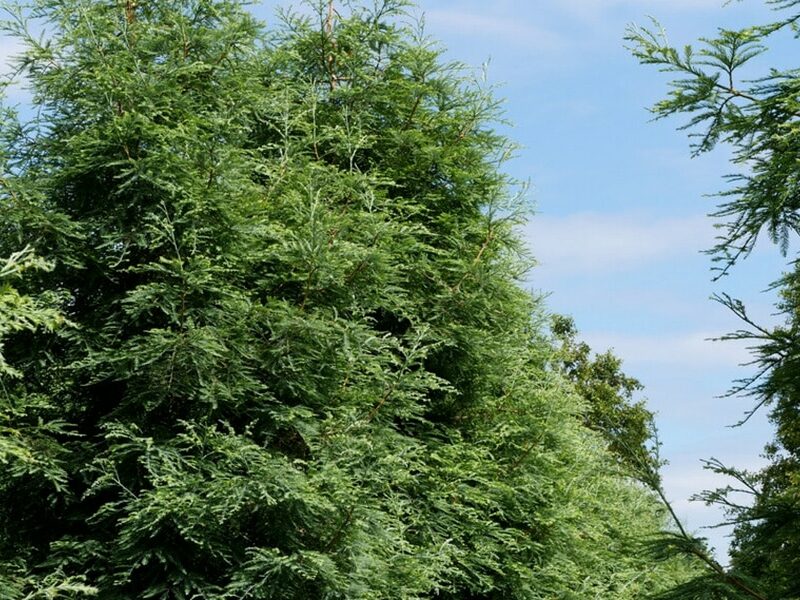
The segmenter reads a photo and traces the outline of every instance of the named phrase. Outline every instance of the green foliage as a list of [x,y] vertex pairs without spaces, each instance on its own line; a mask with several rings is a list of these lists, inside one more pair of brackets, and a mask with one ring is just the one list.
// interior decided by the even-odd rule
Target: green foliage
[[[31,490],[50,498],[66,492],[68,474],[65,468],[66,450],[58,440],[72,436],[70,425],[61,419],[45,396],[27,393],[19,381],[23,374],[8,363],[0,352],[0,464],[5,472],[0,487],[6,493],[11,481],[24,481]],[[20,293],[11,283],[27,270],[48,270],[51,266],[33,254],[30,247],[9,256],[0,267],[0,351],[4,341],[11,335],[40,329],[51,331],[64,324],[64,320],[52,305],[53,298],[45,294],[35,298]],[[0,574],[0,594],[4,598],[49,598],[70,597],[74,594],[92,593],[95,589],[83,584],[82,576],[70,577],[58,571],[42,578],[33,577],[26,571],[24,561],[17,559],[4,564]],[[0,531],[0,550],[3,555],[13,558],[15,531],[4,522]]]
[[633,401],[634,393],[643,389],[639,381],[624,374],[621,369],[623,362],[610,351],[594,356],[588,344],[577,341],[577,330],[571,317],[554,316],[551,327],[559,346],[555,356],[557,368],[574,384],[580,396],[586,400],[588,407],[584,419],[588,427],[601,433],[609,445],[609,449],[626,471],[650,486],[658,485],[660,462],[657,455],[658,448],[653,413],[649,411],[643,401]]
[[28,17],[46,23],[51,35],[43,42],[27,33],[24,14],[7,26],[27,45],[18,65],[29,79],[39,113],[31,122],[5,129],[1,248],[35,246],[53,268],[21,282],[20,297],[56,299],[71,328],[10,335],[5,356],[19,373],[12,398],[22,420],[42,416],[37,434],[59,472],[11,470],[0,474],[0,582],[8,598],[64,597],[212,599],[637,598],[684,581],[690,570],[682,559],[651,561],[640,542],[663,524],[664,515],[650,493],[620,474],[602,439],[584,426],[583,401],[552,366],[554,348],[544,339],[541,306],[518,285],[528,266],[515,230],[527,209],[500,167],[514,147],[491,128],[499,109],[490,89],[463,67],[443,63],[438,48],[405,23],[406,2],[387,0],[369,10],[353,4],[342,16],[317,3],[318,18],[286,14],[283,24],[266,34],[236,0],[166,0],[154,3],[37,0]]
[[691,129],[695,154],[710,151],[719,141],[729,145],[734,151],[732,162],[742,167],[742,172],[728,176],[733,186],[720,195],[724,200],[712,216],[720,220],[721,233],[718,245],[710,251],[715,261],[720,262],[721,276],[739,259],[751,253],[762,230],[786,253],[791,233],[798,233],[796,184],[794,177],[797,131],[793,123],[800,109],[797,99],[797,72],[772,70],[767,77],[739,81],[739,73],[752,60],[766,51],[766,38],[780,29],[794,25],[798,18],[794,16],[773,24],[736,31],[720,30],[717,38],[701,40],[704,45],[697,51],[688,45],[682,52],[670,46],[663,31],[631,28],[627,38],[633,45],[632,52],[642,63],[658,65],[663,71],[679,74],[668,97],[654,105],[653,112],[660,118],[688,112],[692,117],[682,128]]
[[[733,162],[741,171],[729,177],[733,185],[721,194],[723,201],[712,216],[721,220],[719,242],[710,252],[720,264],[719,277],[752,251],[762,231],[787,255],[791,240],[800,232],[797,155],[800,138],[798,90],[800,81],[799,71],[771,69],[765,77],[741,80],[741,71],[766,50],[771,36],[784,32],[797,33],[797,0],[774,1],[776,9],[789,10],[789,14],[775,23],[734,31],[720,31],[716,38],[704,41],[700,51],[687,47],[682,53],[669,46],[663,33],[631,28],[629,35],[635,57],[680,76],[668,97],[653,108],[658,118],[686,112],[691,117],[686,126],[698,137],[695,152],[709,151],[720,141],[733,148]],[[752,394],[756,404],[745,420],[762,406],[768,406],[777,439],[766,448],[769,465],[756,474],[725,466],[716,460],[709,461],[708,468],[731,478],[732,485],[700,495],[708,502],[720,504],[727,510],[730,524],[735,525],[731,570],[708,575],[736,598],[744,591],[737,583],[750,587],[743,595],[753,598],[792,598],[800,596],[797,574],[800,567],[800,420],[798,416],[797,372],[800,341],[797,334],[799,325],[798,260],[789,261],[785,275],[774,284],[782,296],[778,307],[786,323],[767,329],[751,320],[742,302],[723,294],[718,300],[742,319],[745,328],[726,337],[749,341],[754,349],[755,374],[735,384],[732,393]]]

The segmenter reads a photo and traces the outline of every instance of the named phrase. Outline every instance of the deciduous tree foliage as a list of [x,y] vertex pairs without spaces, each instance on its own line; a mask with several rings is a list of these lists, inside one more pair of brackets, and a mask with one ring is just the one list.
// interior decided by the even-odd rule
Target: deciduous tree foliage
[[634,394],[644,388],[639,381],[622,372],[622,361],[610,351],[595,356],[589,345],[578,340],[574,321],[568,317],[555,315],[551,327],[557,343],[557,350],[554,356],[559,370],[576,386],[576,390],[587,403],[584,419],[587,427],[599,432],[606,439],[610,451],[624,469],[651,487],[660,485],[658,450],[654,414],[646,408],[643,400],[634,401]]
[[[797,69],[772,69],[761,78],[751,72],[743,79],[742,70],[751,67],[753,59],[764,53],[774,36],[797,36],[800,3],[796,0],[772,0],[780,18],[774,23],[735,31],[721,30],[716,38],[706,40],[698,51],[688,47],[681,51],[670,46],[662,33],[639,29],[630,30],[634,53],[641,61],[678,74],[669,96],[653,108],[659,118],[684,113],[692,117],[686,126],[696,138],[695,153],[709,151],[721,142],[731,147],[738,172],[730,177],[731,187],[720,194],[723,200],[714,215],[719,221],[721,236],[712,253],[722,276],[753,250],[762,233],[786,255],[799,230],[798,162],[800,102],[798,98],[800,79]],[[765,405],[776,428],[776,439],[765,448],[769,466],[753,474],[710,460],[709,467],[732,478],[730,487],[703,493],[706,501],[723,505],[735,530],[729,571],[712,573],[709,579],[721,584],[720,596],[779,599],[800,597],[800,419],[798,409],[798,356],[800,352],[800,303],[797,259],[791,259],[782,277],[774,284],[781,297],[778,307],[786,322],[770,329],[751,320],[742,302],[724,295],[718,299],[743,320],[743,329],[728,336],[753,343],[756,373],[737,384],[731,392],[751,394],[755,401],[753,412]]]
[[[439,49],[409,25],[404,1],[386,0],[373,7],[316,5],[318,17],[288,16],[267,34],[235,0],[92,1],[38,0],[7,27],[25,43],[19,64],[32,89],[35,117],[3,122],[0,256],[30,246],[48,263],[2,292],[16,303],[0,322],[5,335],[0,482],[0,594],[9,599],[95,595],[103,599],[637,598],[687,579],[683,559],[654,560],[641,543],[664,523],[657,502],[606,453],[604,439],[584,426],[584,402],[556,368],[542,325],[542,307],[518,285],[528,266],[514,228],[526,210],[500,166],[514,148],[492,129],[499,103],[466,69],[443,62]],[[27,33],[26,17],[47,32],[41,39]],[[59,318],[69,325],[50,332]]]

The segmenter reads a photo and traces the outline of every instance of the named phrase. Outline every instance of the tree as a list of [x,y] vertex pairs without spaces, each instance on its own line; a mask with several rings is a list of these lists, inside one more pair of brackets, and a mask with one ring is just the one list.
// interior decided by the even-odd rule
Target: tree
[[338,11],[328,2],[315,3],[316,18],[286,14],[282,26],[265,33],[237,0],[165,0],[154,3],[36,0],[28,17],[46,22],[51,34],[45,42],[27,32],[25,14],[7,25],[26,45],[19,64],[33,88],[36,117],[6,129],[0,251],[31,245],[53,266],[19,283],[23,296],[54,295],[69,329],[12,334],[5,351],[26,398],[39,398],[64,429],[41,433],[59,449],[60,486],[49,485],[34,473],[0,473],[0,571],[10,599],[95,594],[104,599],[183,598],[633,598],[683,581],[691,569],[678,559],[652,563],[639,544],[663,524],[663,514],[649,493],[619,473],[601,438],[583,425],[583,402],[552,365],[553,346],[544,340],[542,307],[518,285],[528,266],[515,230],[526,208],[500,167],[514,147],[492,129],[499,103],[464,67],[443,63],[437,47],[403,23],[407,3],[394,0]]
[[624,469],[649,485],[659,481],[659,463],[654,414],[647,409],[644,401],[633,401],[634,393],[644,388],[639,381],[622,372],[622,361],[610,351],[594,356],[588,344],[577,340],[578,333],[573,320],[569,317],[555,315],[551,327],[557,343],[556,366],[576,387],[578,393],[587,403],[588,407],[584,417],[586,426],[600,433],[607,441],[610,451]]
[[[792,239],[800,231],[797,152],[800,139],[798,92],[800,81],[797,70],[771,69],[765,77],[742,80],[740,73],[765,52],[772,37],[787,31],[796,32],[798,0],[775,0],[776,9],[790,11],[774,23],[734,31],[722,30],[695,52],[690,46],[681,51],[670,46],[662,33],[633,28],[629,35],[635,56],[645,63],[658,65],[662,70],[679,74],[668,97],[653,108],[658,118],[685,113],[692,117],[685,127],[693,132],[695,153],[707,152],[721,142],[734,149],[733,162],[740,171],[728,178],[733,185],[721,194],[722,202],[712,216],[719,220],[719,242],[712,252],[720,277],[751,252],[763,232],[786,256]],[[735,385],[731,393],[749,393],[755,400],[753,412],[765,405],[776,428],[776,439],[766,447],[770,464],[759,473],[747,473],[710,460],[709,468],[732,477],[733,485],[702,494],[706,501],[724,505],[735,528],[730,576],[750,581],[761,591],[747,597],[791,598],[800,596],[798,577],[800,549],[800,472],[798,468],[800,432],[797,391],[797,356],[800,349],[797,284],[799,273],[797,260],[790,260],[785,274],[774,284],[782,296],[778,307],[786,323],[769,329],[751,320],[742,302],[723,294],[718,299],[742,319],[745,327],[727,337],[753,341],[756,373]],[[739,501],[743,492],[752,502]]]

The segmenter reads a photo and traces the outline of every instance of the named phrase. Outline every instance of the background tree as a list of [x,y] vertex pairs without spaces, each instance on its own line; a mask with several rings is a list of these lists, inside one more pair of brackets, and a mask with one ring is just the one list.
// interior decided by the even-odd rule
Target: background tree
[[[21,296],[53,295],[70,326],[58,334],[19,332],[8,337],[4,352],[27,394],[40,399],[65,424],[63,430],[41,432],[59,452],[60,483],[44,493],[35,473],[0,472],[0,566],[11,599],[89,593],[105,599],[189,599],[637,598],[685,580],[692,570],[681,559],[653,562],[640,543],[664,523],[653,496],[621,474],[599,435],[584,427],[584,402],[552,367],[553,346],[544,340],[542,306],[519,287],[528,265],[515,229],[527,209],[500,167],[514,147],[492,129],[499,102],[469,70],[442,61],[440,50],[407,22],[406,2],[386,0],[367,8],[318,2],[313,17],[285,14],[282,24],[265,33],[237,0],[167,0],[148,3],[38,0],[7,26],[26,46],[17,65],[29,80],[37,110],[29,122],[5,127],[0,252],[31,245],[53,266],[19,283]],[[26,18],[40,22],[50,33],[44,41],[28,33]]]
[[555,315],[552,320],[551,326],[556,342],[555,366],[576,386],[577,393],[587,402],[587,409],[584,417],[586,426],[600,433],[608,443],[611,452],[625,469],[636,477],[650,484],[659,482],[659,464],[654,415],[642,400],[634,401],[634,394],[644,388],[639,381],[626,375],[622,370],[622,361],[609,350],[601,354],[594,355],[588,344],[577,340],[578,333],[573,320],[569,317]]
[[[707,152],[721,142],[734,149],[733,162],[740,171],[729,177],[733,185],[721,194],[722,202],[712,216],[718,219],[721,233],[717,246],[711,251],[720,277],[753,250],[762,232],[787,255],[792,240],[800,230],[797,157],[800,146],[800,129],[798,125],[800,77],[796,69],[771,69],[764,77],[741,80],[740,72],[765,51],[772,35],[796,31],[798,0],[778,0],[771,3],[785,12],[777,22],[736,31],[722,30],[695,52],[690,46],[681,51],[669,46],[662,32],[636,28],[630,31],[634,55],[644,63],[658,65],[663,70],[679,74],[668,97],[655,105],[654,112],[659,118],[687,112],[692,117],[685,127],[692,131],[695,153]],[[755,401],[753,412],[766,405],[777,436],[765,451],[770,464],[758,473],[746,473],[711,460],[711,469],[732,477],[732,486],[702,494],[706,500],[726,507],[730,521],[735,527],[729,575],[752,582],[760,592],[754,597],[789,598],[800,597],[800,471],[798,467],[800,431],[797,388],[797,356],[800,349],[797,284],[798,262],[790,259],[786,273],[774,284],[781,297],[779,308],[786,322],[770,329],[752,321],[741,301],[723,295],[717,298],[743,320],[745,328],[727,337],[754,341],[756,373],[737,384],[731,392],[751,394]],[[742,492],[751,502],[740,501]]]

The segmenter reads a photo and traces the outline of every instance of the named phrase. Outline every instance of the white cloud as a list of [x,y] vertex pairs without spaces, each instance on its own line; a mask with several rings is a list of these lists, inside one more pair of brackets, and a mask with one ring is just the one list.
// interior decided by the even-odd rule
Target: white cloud
[[559,0],[559,6],[573,13],[588,12],[596,13],[605,12],[620,7],[643,10],[654,9],[676,11],[692,11],[722,8],[725,4],[724,0]]
[[524,20],[511,18],[489,13],[466,12],[459,10],[441,10],[437,9],[424,11],[426,22],[438,30],[457,33],[461,35],[473,37],[477,36],[494,38],[506,43],[510,43],[543,52],[551,52],[561,50],[568,46],[568,42],[559,34]]
[[719,337],[720,332],[696,331],[671,334],[638,335],[607,332],[586,332],[581,336],[594,350],[601,351],[609,347],[628,364],[639,366],[682,366],[688,368],[730,367],[745,363],[752,359],[745,343],[737,341],[716,342],[709,338]]
[[525,228],[523,233],[539,262],[544,268],[557,270],[559,274],[590,273],[635,268],[654,261],[679,256],[692,256],[713,244],[714,230],[710,219],[703,215],[677,218],[651,217],[636,217],[624,214],[606,215],[591,213],[582,213],[560,217],[537,215]]
[[0,38],[0,68],[3,71],[7,71],[15,56],[22,51],[22,46],[18,39],[6,35],[2,35]]

